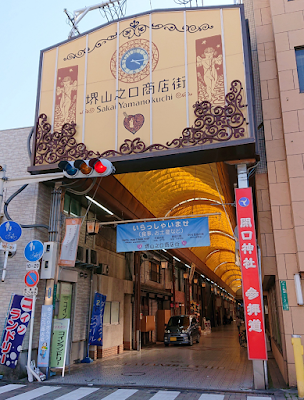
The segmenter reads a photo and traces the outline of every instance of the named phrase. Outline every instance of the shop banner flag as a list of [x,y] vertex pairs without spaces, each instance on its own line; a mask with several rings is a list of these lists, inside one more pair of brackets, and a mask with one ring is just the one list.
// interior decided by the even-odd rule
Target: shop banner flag
[[60,266],[74,267],[76,259],[79,237],[82,220],[81,218],[66,218],[65,236],[61,246],[61,251],[59,263]]
[[16,367],[19,355],[22,349],[22,345],[29,321],[30,321],[32,310],[33,299],[19,295],[14,294],[12,297],[7,317],[5,329],[4,329],[1,342],[0,355],[0,363],[14,369]]
[[102,346],[103,342],[103,321],[104,311],[106,300],[106,296],[102,294],[96,292],[95,294],[93,307],[91,321],[90,326],[89,341],[89,345],[95,345]]
[[263,290],[261,284],[261,279],[259,267],[254,216],[253,206],[252,189],[250,188],[243,188],[235,189],[236,208],[239,239],[240,254],[242,278],[242,284],[247,341],[248,357],[251,360],[267,360],[267,354],[263,305]]
[[52,321],[53,311],[53,305],[42,305],[40,328],[39,345],[38,350],[37,367],[48,367],[49,365],[50,346],[51,342]]
[[153,221],[142,223],[117,224],[117,252],[143,251],[165,249],[185,248],[194,247],[210,246],[209,228],[208,217],[201,217],[197,218],[193,218]]

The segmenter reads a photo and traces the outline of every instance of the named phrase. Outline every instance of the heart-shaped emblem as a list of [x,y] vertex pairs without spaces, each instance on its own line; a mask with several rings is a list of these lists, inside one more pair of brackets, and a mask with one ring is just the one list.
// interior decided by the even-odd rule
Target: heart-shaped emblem
[[188,242],[184,240],[183,242],[182,240],[182,245],[184,245],[184,247],[187,243]]
[[136,246],[139,248],[137,249],[141,249],[142,247],[142,245],[140,244]]
[[127,115],[125,112],[124,115],[125,117],[123,123],[125,128],[129,131],[134,134],[143,126],[145,119],[143,115],[141,114],[131,115]]

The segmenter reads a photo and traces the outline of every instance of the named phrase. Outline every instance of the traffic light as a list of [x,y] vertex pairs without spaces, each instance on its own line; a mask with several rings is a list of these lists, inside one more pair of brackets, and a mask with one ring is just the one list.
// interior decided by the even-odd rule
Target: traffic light
[[115,172],[115,168],[109,160],[105,159],[94,158],[89,160],[83,160],[81,159],[73,161],[59,161],[58,167],[63,171],[65,176],[69,178],[77,178],[98,177],[102,177],[107,176]]

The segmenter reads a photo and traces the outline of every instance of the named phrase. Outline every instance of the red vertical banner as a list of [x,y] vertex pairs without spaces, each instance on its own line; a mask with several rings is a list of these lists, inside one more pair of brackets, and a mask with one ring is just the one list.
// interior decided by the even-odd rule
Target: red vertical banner
[[237,221],[239,237],[243,295],[245,320],[248,346],[248,359],[254,359],[267,360],[267,356],[264,318],[262,297],[263,295],[259,271],[256,236],[254,218],[252,192],[252,188],[241,188],[235,190]]

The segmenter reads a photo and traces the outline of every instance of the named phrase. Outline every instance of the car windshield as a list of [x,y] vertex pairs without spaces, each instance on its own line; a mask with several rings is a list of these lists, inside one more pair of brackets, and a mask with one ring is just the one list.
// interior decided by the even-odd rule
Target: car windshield
[[183,316],[172,316],[169,321],[167,326],[170,327],[174,327],[185,328],[189,327],[189,317]]

